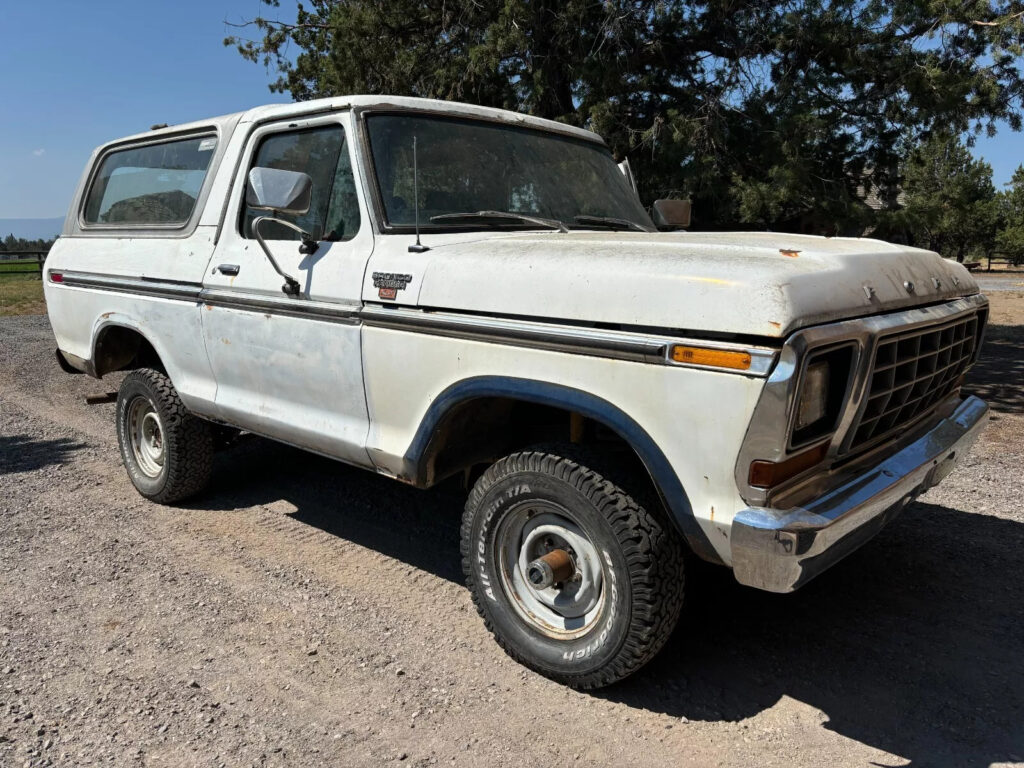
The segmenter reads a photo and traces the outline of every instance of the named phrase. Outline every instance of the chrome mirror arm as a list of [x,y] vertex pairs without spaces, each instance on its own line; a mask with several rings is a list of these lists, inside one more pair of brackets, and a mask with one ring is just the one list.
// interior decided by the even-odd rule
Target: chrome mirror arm
[[300,287],[297,281],[281,269],[266,243],[260,232],[260,225],[266,221],[272,221],[287,227],[299,233],[301,238],[300,253],[314,253],[317,246],[309,234],[291,222],[271,216],[260,216],[253,221],[252,228],[254,236],[274,269],[285,281],[282,290],[286,295],[296,296],[300,295]]

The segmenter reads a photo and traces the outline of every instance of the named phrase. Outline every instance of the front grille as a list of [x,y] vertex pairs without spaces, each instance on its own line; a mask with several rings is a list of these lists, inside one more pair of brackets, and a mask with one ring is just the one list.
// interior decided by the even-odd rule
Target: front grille
[[922,418],[954,391],[960,385],[960,378],[970,366],[974,358],[983,321],[978,313],[946,323],[883,337],[879,341],[875,352],[867,400],[848,449],[853,450],[884,440]]

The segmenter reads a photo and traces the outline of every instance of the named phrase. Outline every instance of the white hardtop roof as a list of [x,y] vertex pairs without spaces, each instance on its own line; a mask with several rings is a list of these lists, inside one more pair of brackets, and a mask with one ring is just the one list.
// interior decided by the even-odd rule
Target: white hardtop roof
[[526,115],[511,111],[443,100],[379,95],[353,95],[326,98],[302,102],[258,106],[245,111],[161,128],[118,139],[104,146],[149,139],[197,130],[214,125],[227,127],[239,122],[246,123],[300,117],[304,115],[351,108],[400,109],[414,109],[470,118],[483,118],[518,125],[553,131],[587,140],[603,143],[603,139],[596,133],[555,121]]

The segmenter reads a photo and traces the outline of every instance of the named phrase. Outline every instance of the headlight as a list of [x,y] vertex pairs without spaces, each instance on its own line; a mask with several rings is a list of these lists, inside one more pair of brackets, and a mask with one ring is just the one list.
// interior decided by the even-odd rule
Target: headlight
[[830,435],[837,429],[843,406],[848,396],[853,358],[854,346],[848,343],[812,353],[802,374],[796,403],[789,449],[794,450]]
[[795,430],[800,431],[814,424],[825,417],[827,409],[829,382],[829,364],[826,360],[811,364],[806,370],[802,385],[797,411]]

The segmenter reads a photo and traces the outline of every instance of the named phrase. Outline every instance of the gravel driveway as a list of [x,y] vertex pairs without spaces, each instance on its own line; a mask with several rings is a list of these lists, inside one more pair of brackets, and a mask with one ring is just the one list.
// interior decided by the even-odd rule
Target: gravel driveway
[[984,766],[1024,761],[1024,512],[1020,501],[1024,466],[1024,334],[1021,327],[995,327],[970,387],[990,397],[998,412],[970,460],[866,547],[795,595],[777,596],[742,588],[726,570],[697,565],[688,574],[688,604],[678,632],[656,661],[625,683],[595,694],[575,693],[528,672],[505,657],[478,620],[460,581],[457,532],[462,497],[453,489],[422,491],[255,438],[218,455],[213,489],[185,509],[155,506],[138,497],[121,468],[113,427],[113,405],[84,406],[83,396],[115,389],[117,381],[62,375],[53,360],[53,340],[44,317],[0,318],[0,765],[303,766],[451,765],[838,766],[859,765]]

